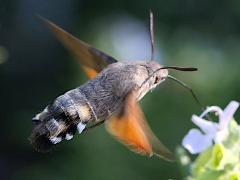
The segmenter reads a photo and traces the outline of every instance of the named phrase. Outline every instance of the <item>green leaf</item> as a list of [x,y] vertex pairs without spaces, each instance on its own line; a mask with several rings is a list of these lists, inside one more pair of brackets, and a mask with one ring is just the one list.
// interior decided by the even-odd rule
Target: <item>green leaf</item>
[[212,148],[213,147],[209,148],[200,154],[193,165],[192,173],[194,177],[196,177],[200,174],[204,172],[205,172],[205,166],[211,157],[212,152]]

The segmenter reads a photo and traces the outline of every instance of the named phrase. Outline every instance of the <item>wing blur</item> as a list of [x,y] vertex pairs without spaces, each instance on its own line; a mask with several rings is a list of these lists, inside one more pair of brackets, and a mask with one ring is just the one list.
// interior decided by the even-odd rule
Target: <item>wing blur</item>
[[106,122],[106,126],[109,132],[114,136],[121,142],[126,145],[129,149],[137,153],[151,157],[154,154],[162,158],[170,161],[174,160],[174,156],[158,139],[151,130],[146,121],[143,113],[140,107],[135,98],[134,93],[130,93],[127,97],[124,105],[120,111],[110,119]]
[[97,49],[92,47],[86,43],[75,37],[47,19],[41,17],[51,30],[54,33],[58,40],[60,40],[67,49],[76,57],[78,61],[83,67],[83,69],[90,80],[91,79],[93,78],[108,65],[117,62],[117,60],[101,51]]

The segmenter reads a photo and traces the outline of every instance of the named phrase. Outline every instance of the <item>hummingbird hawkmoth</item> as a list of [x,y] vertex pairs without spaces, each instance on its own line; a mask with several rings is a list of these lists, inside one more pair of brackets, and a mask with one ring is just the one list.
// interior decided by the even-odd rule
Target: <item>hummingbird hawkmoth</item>
[[184,71],[194,71],[198,69],[189,67],[162,66],[154,60],[153,14],[150,11],[150,32],[152,52],[152,56],[151,61],[140,61],[134,62],[122,61],[118,61],[114,58],[78,39],[53,23],[43,18],[44,21],[55,35],[63,44],[76,58],[81,65],[84,71],[89,79],[86,83],[59,96],[41,112],[32,119],[35,126],[29,139],[31,143],[37,151],[47,152],[54,146],[64,139],[71,140],[76,132],[80,134],[84,131],[101,124],[105,123],[108,132],[131,150],[137,153],[148,156],[156,155],[167,160],[173,160],[174,156],[158,139],[151,130],[146,121],[143,113],[138,103],[144,96],[148,92],[156,87],[167,78],[176,79],[168,74],[168,69],[172,69]]

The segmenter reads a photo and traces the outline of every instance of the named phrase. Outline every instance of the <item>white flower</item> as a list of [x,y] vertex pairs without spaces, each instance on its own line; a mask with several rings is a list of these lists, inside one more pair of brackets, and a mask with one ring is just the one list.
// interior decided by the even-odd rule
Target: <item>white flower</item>
[[[203,151],[213,144],[213,142],[218,143],[222,142],[223,139],[227,136],[229,123],[233,118],[233,116],[239,106],[239,103],[235,101],[231,101],[228,105],[224,110],[216,106],[212,106],[207,108],[200,116],[193,115],[192,118],[192,122],[200,128],[200,130],[198,129],[191,129],[188,133],[184,138],[182,142],[182,144],[191,154],[195,154],[199,153]],[[210,112],[215,112],[215,114],[219,117],[219,121],[218,123],[203,119]]]

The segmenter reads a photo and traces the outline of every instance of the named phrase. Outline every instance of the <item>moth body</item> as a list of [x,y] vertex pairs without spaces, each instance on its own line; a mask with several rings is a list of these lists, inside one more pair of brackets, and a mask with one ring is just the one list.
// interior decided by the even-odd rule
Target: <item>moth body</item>
[[84,84],[58,97],[40,113],[36,115],[33,119],[35,126],[30,137],[31,144],[39,151],[49,151],[52,147],[60,142],[64,139],[68,140],[72,139],[74,135],[78,130],[79,134],[88,129],[96,126],[105,121],[106,128],[110,134],[114,136],[117,140],[127,146],[130,150],[150,157],[154,154],[160,157],[170,161],[174,160],[174,156],[160,141],[151,130],[146,121],[138,101],[142,99],[148,92],[152,90],[168,77],[168,68],[173,69],[190,69],[191,72],[197,68],[184,68],[169,66],[162,67],[154,60],[153,35],[153,16],[150,11],[150,24],[152,55],[151,61],[125,62],[120,62],[114,58],[82,41],[46,19],[42,18],[57,38],[75,57],[81,65],[89,80]]
[[[109,119],[116,111],[120,109],[125,98],[129,91],[134,90],[139,100],[150,90],[156,87],[161,82],[162,82],[167,75],[167,69],[160,70],[156,75],[149,79],[148,78],[155,70],[161,67],[158,63],[153,61],[147,62],[118,62],[108,66],[93,79],[88,81],[84,84],[58,97],[40,113],[36,115],[33,119],[36,125],[31,136],[31,141],[37,150],[42,151],[48,151],[51,147],[51,146],[60,142],[64,139],[71,140],[76,131],[80,133],[84,130],[87,125],[90,124]],[[149,81],[143,84],[146,80],[147,79]]]

